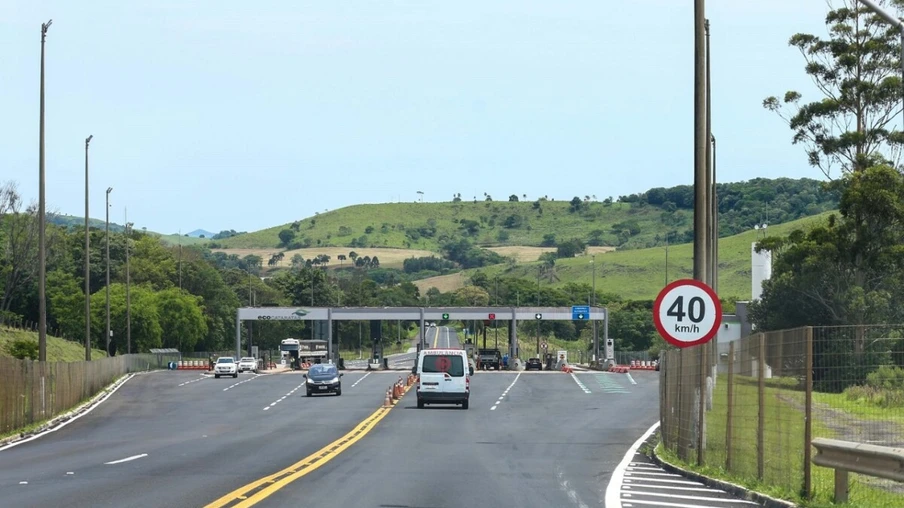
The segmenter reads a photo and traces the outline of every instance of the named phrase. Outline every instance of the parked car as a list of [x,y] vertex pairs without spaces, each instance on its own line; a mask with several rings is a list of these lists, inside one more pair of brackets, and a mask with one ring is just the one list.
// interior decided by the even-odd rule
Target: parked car
[[529,358],[526,363],[525,370],[542,370],[542,362],[540,358]]
[[222,375],[229,375],[234,378],[238,378],[238,365],[232,357],[221,357],[218,358],[214,368],[214,372],[215,378],[219,378]]
[[249,371],[256,373],[258,369],[258,363],[256,359],[252,357],[242,357],[238,363],[238,372],[242,372]]

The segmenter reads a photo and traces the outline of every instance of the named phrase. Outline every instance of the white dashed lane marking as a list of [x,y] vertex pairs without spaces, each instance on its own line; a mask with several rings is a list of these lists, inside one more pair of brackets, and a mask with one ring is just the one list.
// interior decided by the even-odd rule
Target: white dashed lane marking
[[179,387],[200,381],[201,381],[207,378],[207,376],[203,376],[189,381],[187,381],[182,383],[178,385]]
[[280,398],[273,402],[268,406],[263,408],[264,411],[266,411],[280,402],[291,396],[295,392],[305,386],[305,383],[301,383],[301,384],[294,388],[286,394]]
[[247,379],[236,383],[228,387],[223,389],[223,391],[227,391],[228,390],[236,387],[242,384],[252,381],[258,377],[260,377],[260,374],[254,374],[253,377]]
[[107,465],[110,465],[122,463],[131,461],[142,458],[148,456],[148,454],[144,453],[145,454],[136,455],[121,459],[108,462],[104,463]]
[[499,404],[503,401],[503,399],[508,393],[512,388],[520,377],[521,373],[520,371],[511,384],[506,388],[502,394],[490,409],[491,410],[495,410]]
[[351,386],[351,388],[353,388],[371,374],[372,373],[368,372],[362,377],[356,381]]

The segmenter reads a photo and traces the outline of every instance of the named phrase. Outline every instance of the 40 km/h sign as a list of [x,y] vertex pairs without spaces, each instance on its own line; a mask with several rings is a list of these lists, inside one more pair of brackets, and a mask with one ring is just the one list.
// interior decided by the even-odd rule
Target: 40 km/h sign
[[683,348],[703,344],[716,337],[722,318],[722,306],[716,294],[706,283],[691,279],[682,279],[669,284],[660,292],[655,302],[653,311],[654,323],[661,336],[672,345]]

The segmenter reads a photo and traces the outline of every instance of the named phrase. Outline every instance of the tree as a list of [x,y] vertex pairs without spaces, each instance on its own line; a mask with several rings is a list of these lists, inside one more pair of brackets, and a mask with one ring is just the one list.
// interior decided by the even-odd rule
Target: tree
[[278,234],[279,239],[282,246],[288,247],[292,242],[295,238],[296,234],[292,229],[282,229]]
[[511,202],[518,202],[519,200],[518,196],[515,194],[513,194],[509,196],[508,201]]
[[340,262],[340,268],[341,268],[345,260],[347,260],[347,259],[346,255],[342,254],[338,254],[340,255],[337,255],[337,258]]
[[490,298],[488,292],[483,288],[476,286],[465,286],[454,291],[455,300],[458,305],[465,306],[472,306],[474,307],[487,306]]
[[899,32],[856,0],[844,0],[841,7],[830,11],[825,19],[830,37],[826,40],[813,35],[800,33],[791,37],[788,44],[799,49],[806,62],[806,70],[825,99],[805,104],[801,103],[802,95],[794,90],[786,92],[781,102],[777,97],[769,97],[762,102],[764,107],[779,114],[794,132],[793,142],[805,145],[809,163],[830,177],[833,166],[840,166],[842,174],[861,171],[878,163],[889,162],[881,153],[891,150],[897,160],[904,135],[900,132],[891,132],[892,123],[897,121],[901,103],[900,53]]
[[26,210],[22,210],[22,201],[14,185],[8,184],[0,193],[0,206],[5,207],[5,215],[1,224],[5,246],[4,255],[0,262],[0,272],[3,282],[3,290],[0,296],[0,316],[9,311],[14,297],[23,291],[37,275],[38,231],[38,224],[36,206],[31,204]]
[[207,333],[207,322],[203,314],[201,306],[202,299],[178,288],[171,288],[155,293],[155,299],[161,328],[164,347],[177,348],[181,351],[193,351],[196,345],[202,341]]

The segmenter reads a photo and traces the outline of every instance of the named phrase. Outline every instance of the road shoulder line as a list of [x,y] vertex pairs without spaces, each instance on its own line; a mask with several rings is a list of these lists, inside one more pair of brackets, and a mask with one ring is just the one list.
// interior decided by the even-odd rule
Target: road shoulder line
[[622,508],[621,489],[627,467],[632,462],[637,451],[648,438],[657,430],[660,425],[658,420],[633,444],[613,471],[605,495],[605,504],[606,508]]

